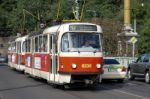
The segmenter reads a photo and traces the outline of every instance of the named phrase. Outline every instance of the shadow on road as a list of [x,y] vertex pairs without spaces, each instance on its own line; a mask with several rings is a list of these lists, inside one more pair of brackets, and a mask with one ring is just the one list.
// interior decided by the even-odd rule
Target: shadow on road
[[126,79],[125,80],[123,83],[118,83],[117,81],[113,80],[106,80],[99,84],[99,85],[92,87],[93,86],[88,87],[84,87],[83,86],[81,87],[77,87],[71,88],[68,90],[64,90],[67,91],[94,91],[92,92],[104,91],[108,90],[121,89],[124,87],[132,87],[132,85],[138,86],[139,85],[144,85],[145,83],[145,82],[143,78],[136,78],[134,81],[130,81]]
[[[143,78],[135,78],[135,80],[133,81],[142,82],[145,83],[145,79]],[[141,83],[141,84],[142,84],[143,83]]]
[[103,91],[108,90],[119,89],[125,86],[126,86],[127,80],[126,80],[122,83],[118,83],[117,81],[113,80],[106,80],[101,83],[95,86],[78,86],[72,87],[68,89],[67,90],[61,87],[59,88],[66,91],[93,91],[91,92]]

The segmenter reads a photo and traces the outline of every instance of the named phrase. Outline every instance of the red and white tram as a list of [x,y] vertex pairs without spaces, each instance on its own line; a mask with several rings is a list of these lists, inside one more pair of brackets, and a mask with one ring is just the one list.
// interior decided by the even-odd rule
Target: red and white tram
[[14,40],[15,41],[10,42],[10,45],[8,51],[8,62],[9,66],[15,69],[20,71],[24,71],[25,69],[25,39],[29,36],[22,36],[24,37],[19,37]]
[[13,55],[16,51],[15,47],[16,48],[15,40],[11,40],[13,41],[9,41],[8,54],[8,65],[11,67],[13,67],[13,64],[14,60],[12,58]]
[[56,84],[66,85],[71,84],[81,83],[82,84],[96,84],[100,82],[101,82],[101,76],[103,72],[103,64],[102,43],[102,30],[100,26],[95,24],[87,23],[66,23],[64,24],[63,24],[46,28],[41,34],[37,34],[29,37],[25,39],[25,72],[33,76],[33,77],[37,77],[45,79],[49,82]]

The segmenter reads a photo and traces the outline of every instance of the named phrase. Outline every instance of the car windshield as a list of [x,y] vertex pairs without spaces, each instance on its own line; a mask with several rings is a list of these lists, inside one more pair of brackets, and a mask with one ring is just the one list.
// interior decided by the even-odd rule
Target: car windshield
[[63,52],[100,52],[102,48],[101,47],[101,35],[98,33],[80,33],[74,32],[76,33],[65,33],[62,38],[61,49]]
[[104,64],[119,64],[119,62],[115,59],[104,59]]

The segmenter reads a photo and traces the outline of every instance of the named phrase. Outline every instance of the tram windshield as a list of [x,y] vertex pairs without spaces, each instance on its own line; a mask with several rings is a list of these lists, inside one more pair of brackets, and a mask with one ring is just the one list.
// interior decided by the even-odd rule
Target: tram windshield
[[74,32],[76,33],[65,33],[62,38],[61,49],[63,52],[101,52],[102,48],[101,47],[101,35],[98,33],[78,33]]

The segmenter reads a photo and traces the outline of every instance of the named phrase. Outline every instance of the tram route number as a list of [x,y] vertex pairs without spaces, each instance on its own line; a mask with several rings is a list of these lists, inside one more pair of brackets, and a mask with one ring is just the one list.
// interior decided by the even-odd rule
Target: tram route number
[[92,68],[92,65],[90,64],[82,64],[82,66],[80,67],[85,68]]

